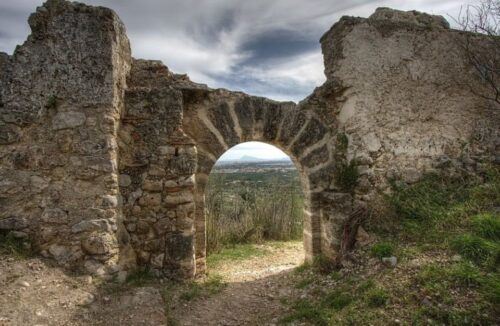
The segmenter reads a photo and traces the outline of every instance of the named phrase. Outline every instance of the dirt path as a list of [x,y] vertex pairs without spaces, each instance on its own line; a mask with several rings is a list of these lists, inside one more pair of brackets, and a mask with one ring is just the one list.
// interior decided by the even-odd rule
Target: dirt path
[[40,258],[16,259],[12,257],[0,256],[0,326],[8,326],[34,325],[43,326],[62,325],[66,326],[77,325],[166,325],[164,305],[160,290],[152,286],[142,287],[126,287],[113,290],[112,285],[88,276],[69,275],[59,268],[52,266],[51,262]]
[[278,245],[262,245],[261,249],[266,250],[266,254],[239,261],[231,261],[223,262],[212,268],[211,273],[218,273],[228,285],[221,292],[207,297],[197,298],[189,302],[176,301],[170,312],[174,319],[181,325],[271,325],[276,324],[285,311],[285,306],[279,301],[289,296],[295,289],[290,281],[292,270],[303,262],[303,250],[301,242],[291,242]]
[[210,269],[211,274],[217,273],[223,280],[221,292],[210,295],[202,295],[187,301],[180,298],[185,289],[194,284],[172,285],[170,311],[165,312],[165,302],[162,294],[169,288],[168,281],[152,278],[147,278],[136,284],[131,283],[119,284],[90,277],[68,274],[45,259],[38,257],[24,258],[20,259],[7,256],[0,256],[0,326],[9,325],[107,325],[167,325],[167,317],[175,322],[168,324],[193,325],[267,325],[275,323],[285,310],[279,299],[288,296],[294,289],[291,280],[291,270],[303,261],[302,243],[296,242],[277,244],[267,244],[253,248],[259,255],[235,261],[222,259]]

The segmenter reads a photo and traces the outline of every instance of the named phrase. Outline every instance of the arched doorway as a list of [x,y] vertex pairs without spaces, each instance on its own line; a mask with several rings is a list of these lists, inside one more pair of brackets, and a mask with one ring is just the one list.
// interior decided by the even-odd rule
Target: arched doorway
[[265,245],[269,241],[277,241],[284,245],[293,240],[294,247],[300,249],[292,254],[299,263],[303,261],[303,247],[294,242],[302,239],[303,227],[303,191],[299,174],[294,164],[286,154],[274,146],[260,142],[246,142],[235,146],[224,153],[215,164],[209,176],[205,192],[206,239],[207,255],[216,254],[221,251],[239,246]]
[[329,186],[333,162],[333,146],[329,129],[310,111],[301,110],[294,102],[277,102],[262,98],[248,96],[223,90],[214,90],[202,97],[185,97],[183,123],[183,129],[196,145],[198,162],[195,175],[195,254],[197,275],[206,271],[206,235],[205,192],[209,174],[217,160],[230,148],[238,144],[249,141],[260,141],[277,147],[290,157],[299,173],[304,196],[304,221],[303,232],[305,259],[309,261],[316,255],[322,252],[321,205],[321,192]]

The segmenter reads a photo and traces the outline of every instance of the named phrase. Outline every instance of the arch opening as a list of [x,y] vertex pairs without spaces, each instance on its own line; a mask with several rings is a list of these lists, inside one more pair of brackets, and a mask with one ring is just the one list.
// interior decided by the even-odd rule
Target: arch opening
[[242,245],[264,244],[270,241],[288,242],[300,240],[298,244],[294,244],[294,248],[302,252],[295,252],[299,257],[293,257],[295,262],[300,264],[303,260],[302,241],[303,234],[304,202],[304,193],[299,172],[288,155],[274,146],[260,142],[245,142],[228,149],[217,161],[210,172],[205,192],[206,240],[206,251],[209,256],[227,248]]

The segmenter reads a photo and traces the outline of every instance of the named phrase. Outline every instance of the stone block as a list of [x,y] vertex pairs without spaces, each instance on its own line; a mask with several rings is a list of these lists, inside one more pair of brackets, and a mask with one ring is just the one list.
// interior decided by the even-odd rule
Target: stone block
[[41,216],[41,220],[46,223],[55,224],[64,224],[68,223],[68,216],[67,212],[61,209],[57,208],[48,208],[43,211],[43,212]]
[[116,246],[116,242],[114,238],[111,234],[107,233],[98,233],[87,236],[82,242],[82,248],[87,254],[94,255],[101,255],[110,253]]
[[143,190],[149,191],[152,192],[161,192],[163,188],[162,180],[157,180],[146,179],[143,183]]
[[161,194],[159,193],[145,193],[139,200],[139,205],[143,206],[157,206],[161,205]]
[[193,202],[193,194],[191,191],[186,190],[182,191],[173,193],[168,193],[165,197],[165,203],[170,206],[175,205],[179,205],[181,204]]
[[27,228],[29,224],[27,219],[23,217],[17,217],[11,216],[13,217],[9,217],[1,219],[0,220],[0,230],[19,230]]
[[84,113],[80,112],[59,112],[52,120],[52,129],[57,130],[73,128],[81,126],[85,123],[86,118]]

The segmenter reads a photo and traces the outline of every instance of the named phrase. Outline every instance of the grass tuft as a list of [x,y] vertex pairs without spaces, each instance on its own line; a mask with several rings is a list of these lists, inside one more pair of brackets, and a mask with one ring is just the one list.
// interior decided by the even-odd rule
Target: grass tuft
[[128,275],[127,274],[126,282],[131,285],[134,286],[143,286],[149,283],[153,280],[155,279],[155,277],[151,271],[147,268],[138,268],[138,269]]
[[380,307],[385,306],[389,298],[388,294],[387,293],[384,289],[378,288],[373,288],[366,292],[366,298],[368,306],[373,307]]
[[253,257],[259,257],[264,256],[269,253],[266,249],[254,244],[236,244],[226,247],[222,248],[216,252],[211,254],[207,258],[207,264],[209,268],[213,268],[223,262],[231,262],[244,260]]
[[451,242],[451,248],[456,251],[464,257],[470,260],[479,265],[484,265],[492,259],[496,254],[498,250],[497,246],[493,243],[478,236],[469,234],[465,234],[457,237]]
[[12,233],[0,232],[0,255],[7,255],[21,259],[30,257],[33,253],[31,248],[31,244],[24,239],[15,238]]
[[382,259],[382,258],[392,256],[394,249],[392,245],[392,244],[386,242],[382,242],[376,244],[372,246],[371,251],[372,256]]
[[207,297],[221,292],[225,288],[227,284],[223,280],[221,276],[213,274],[215,275],[209,275],[204,281],[200,282],[193,282],[189,284],[188,289],[181,293],[180,299],[186,301],[191,301],[197,298],[202,297]]
[[473,217],[472,222],[472,227],[475,234],[479,236],[487,239],[496,241],[500,241],[500,219],[499,215],[495,215],[490,213],[483,213],[485,214],[480,214]]

